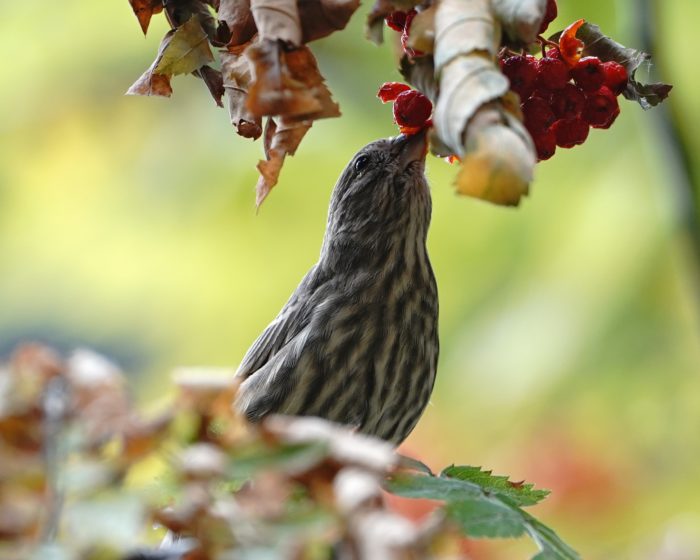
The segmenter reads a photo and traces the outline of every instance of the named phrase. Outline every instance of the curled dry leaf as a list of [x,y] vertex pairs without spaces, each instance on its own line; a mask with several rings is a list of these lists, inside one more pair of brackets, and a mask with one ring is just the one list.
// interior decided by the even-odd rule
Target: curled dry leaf
[[262,134],[261,117],[254,115],[247,109],[248,89],[252,80],[249,59],[242,54],[246,44],[242,47],[233,47],[226,51],[221,52],[223,85],[227,96],[230,119],[238,134],[243,137],[256,139]]
[[432,54],[434,47],[434,38],[435,26],[434,21],[436,9],[436,5],[432,5],[417,14],[411,21],[406,46],[413,51],[425,54]]
[[302,35],[300,18],[296,0],[251,0],[251,9],[261,40],[279,40],[296,46],[301,44]]
[[169,97],[172,93],[170,82],[171,76],[195,71],[214,59],[208,43],[208,39],[197,17],[193,16],[187,22],[177,29],[169,31],[162,41],[156,59],[146,72],[127,90],[127,95],[155,95]]
[[161,12],[163,9],[163,5],[162,0],[128,0],[138,20],[144,35],[146,34],[152,15]]
[[195,75],[202,78],[217,106],[223,107],[222,97],[225,93],[222,74],[220,71],[213,68],[208,65],[205,65],[194,72]]
[[312,52],[306,47],[290,50],[286,50],[279,41],[269,40],[261,40],[250,45],[245,52],[251,64],[253,80],[248,92],[247,108],[256,116],[279,116],[295,120],[305,120],[339,116],[340,112],[337,104],[332,101],[330,93],[325,85]]
[[493,9],[496,17],[500,20],[507,37],[513,44],[526,45],[533,42],[537,38],[546,10],[547,0],[492,0]]
[[250,0],[220,0],[218,14],[219,20],[225,22],[230,32],[229,47],[242,45],[249,42],[253,37],[257,31],[250,5]]
[[360,5],[360,0],[297,0],[302,28],[302,41],[305,43],[325,37],[336,31],[344,29],[349,21],[352,15]]
[[[462,167],[457,178],[457,191],[498,204],[515,205],[527,190],[535,163],[534,147],[522,124],[508,110],[502,99],[508,91],[509,84],[494,62],[501,38],[499,22],[494,18],[489,0],[481,0],[465,3],[455,0],[442,0],[438,5],[435,21],[435,46],[434,61],[436,74],[440,76],[440,93],[434,113],[435,134],[439,140],[439,150],[447,149],[462,159]],[[504,142],[510,149],[504,149]]]
[[268,118],[265,130],[265,153],[266,159],[259,161],[257,167],[260,174],[256,187],[256,206],[259,207],[277,183],[286,155],[293,155],[307,131],[312,127],[311,121],[291,121],[283,117],[281,117],[278,125],[272,118]]

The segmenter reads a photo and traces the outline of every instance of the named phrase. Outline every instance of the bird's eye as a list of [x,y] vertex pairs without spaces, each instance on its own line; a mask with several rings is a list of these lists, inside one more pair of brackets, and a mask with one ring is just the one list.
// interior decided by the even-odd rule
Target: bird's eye
[[356,172],[359,172],[366,168],[370,161],[370,160],[369,156],[365,155],[360,155],[356,160],[354,164],[354,168]]

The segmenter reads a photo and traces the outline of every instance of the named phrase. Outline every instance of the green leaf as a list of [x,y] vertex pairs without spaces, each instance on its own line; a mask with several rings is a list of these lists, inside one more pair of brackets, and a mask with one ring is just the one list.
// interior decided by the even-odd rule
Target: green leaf
[[522,536],[526,530],[519,510],[510,506],[496,499],[481,499],[470,501],[451,502],[446,505],[445,510],[449,517],[458,523],[464,533],[470,536],[480,538],[513,538]]
[[523,510],[521,506],[532,505],[542,500],[549,492],[545,490],[534,490],[532,484],[514,483],[502,476],[494,476],[478,467],[462,466],[450,466],[437,477],[415,472],[398,472],[387,481],[387,490],[402,497],[438,500],[446,502],[444,510],[448,517],[456,523],[465,534],[473,537],[506,538],[519,537],[526,533],[533,539],[540,549],[535,560],[579,560],[578,554],[561,540],[554,531]]
[[189,20],[175,30],[167,45],[163,50],[159,61],[154,69],[154,73],[166,75],[175,75],[193,72],[214,59],[208,43],[208,37],[196,16],[192,16]]
[[513,482],[509,480],[507,476],[502,476],[492,475],[490,471],[484,471],[480,467],[468,466],[450,466],[442,471],[441,476],[456,478],[460,480],[472,482],[487,491],[511,498],[518,506],[528,506],[533,505],[539,502],[549,495],[550,490],[539,489],[535,490],[533,484],[526,484],[523,482]]
[[273,469],[289,473],[296,473],[305,471],[311,468],[328,456],[328,446],[320,441],[315,443],[289,444],[272,447],[256,445],[243,450],[231,457],[231,461],[228,471],[228,475],[233,478],[246,479],[251,477],[262,470]]

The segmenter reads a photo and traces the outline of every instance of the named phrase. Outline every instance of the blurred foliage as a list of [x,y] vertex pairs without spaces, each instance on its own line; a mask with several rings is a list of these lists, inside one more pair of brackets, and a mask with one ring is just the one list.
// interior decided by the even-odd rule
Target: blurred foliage
[[[279,309],[318,254],[330,191],[341,169],[361,144],[394,133],[390,109],[373,99],[381,82],[400,79],[390,47],[377,48],[363,39],[364,5],[346,30],[312,45],[344,117],[316,123],[296,156],[288,160],[275,193],[257,215],[253,210],[258,148],[235,136],[225,116],[195,79],[176,76],[172,100],[128,98],[122,95],[150,61],[166,26],[159,17],[144,40],[127,2],[88,3],[69,0],[59,3],[10,3],[4,6],[0,42],[5,53],[0,108],[0,352],[6,354],[21,339],[41,339],[64,349],[89,344],[143,377],[132,379],[140,399],[150,400],[170,390],[163,373],[180,364],[236,365],[253,339]],[[678,217],[677,178],[669,167],[668,146],[658,143],[657,115],[626,103],[613,131],[594,131],[585,146],[537,166],[532,195],[515,211],[455,197],[449,184],[454,172],[441,160],[428,160],[434,205],[429,247],[440,290],[442,353],[433,401],[405,448],[432,466],[450,462],[482,464],[552,489],[552,497],[533,510],[553,520],[584,558],[682,559],[700,556],[700,337],[697,267]],[[700,80],[687,45],[700,5],[687,0],[657,4],[658,46],[652,71],[675,87],[668,103],[680,118],[690,153],[698,153],[700,134],[695,98]],[[559,23],[585,17],[625,44],[634,46],[634,2],[561,2]],[[480,546],[473,555],[478,559],[512,558],[518,546]]]
[[[541,501],[548,493],[474,467],[450,467],[436,477],[419,462],[396,455],[392,444],[316,418],[267,417],[259,427],[250,424],[229,405],[237,393],[232,371],[183,371],[176,377],[177,395],[164,412],[148,418],[132,406],[123,376],[116,366],[96,353],[80,349],[66,361],[48,347],[26,345],[16,350],[9,364],[0,367],[0,554],[7,560],[50,557],[65,560],[222,560],[231,558],[297,560],[408,560],[454,560],[466,558],[461,534],[484,538],[520,537],[527,533],[538,546],[537,560],[576,560],[580,557],[549,528],[521,509]],[[431,513],[418,523],[388,509],[381,493],[383,485],[399,496],[438,500]],[[135,484],[132,474],[153,461],[162,465],[149,471],[162,481],[159,499],[150,483]],[[165,528],[169,531],[156,547]]]

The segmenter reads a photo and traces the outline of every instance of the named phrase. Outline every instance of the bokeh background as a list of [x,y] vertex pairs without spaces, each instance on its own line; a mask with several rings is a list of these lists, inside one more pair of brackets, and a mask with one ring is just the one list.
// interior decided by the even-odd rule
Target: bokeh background
[[[532,195],[516,210],[455,196],[450,185],[455,169],[433,157],[427,163],[435,202],[429,246],[440,290],[442,352],[433,402],[403,449],[438,469],[451,463],[481,465],[554,490],[552,497],[535,511],[588,559],[700,559],[700,317],[697,246],[692,244],[694,201],[687,195],[700,166],[700,106],[696,101],[700,79],[689,43],[695,35],[700,5],[692,0],[659,1],[651,21],[656,40],[655,65],[641,70],[641,77],[661,78],[676,85],[667,108],[645,112],[628,101],[611,130],[593,131],[587,143],[539,165]],[[347,29],[312,45],[344,116],[315,124],[295,157],[287,160],[280,183],[257,215],[254,209],[255,164],[262,148],[235,135],[225,111],[215,107],[203,85],[193,77],[175,77],[172,99],[125,97],[123,93],[152,61],[166,25],[157,15],[145,40],[127,2],[63,2],[4,2],[0,24],[1,80],[0,95],[0,354],[6,356],[20,340],[41,340],[66,350],[85,345],[107,354],[131,373],[136,397],[146,402],[170,392],[170,372],[178,365],[234,366],[318,256],[329,195],[338,174],[358,147],[378,137],[395,134],[390,108],[373,97],[381,82],[398,79],[390,46],[378,48],[363,39],[364,4]],[[642,3],[601,0],[561,0],[555,30],[583,16],[625,44],[641,45],[636,29]],[[474,558],[524,558],[530,544],[504,543],[473,548]],[[664,115],[675,116],[690,166],[690,180],[663,128]]]

